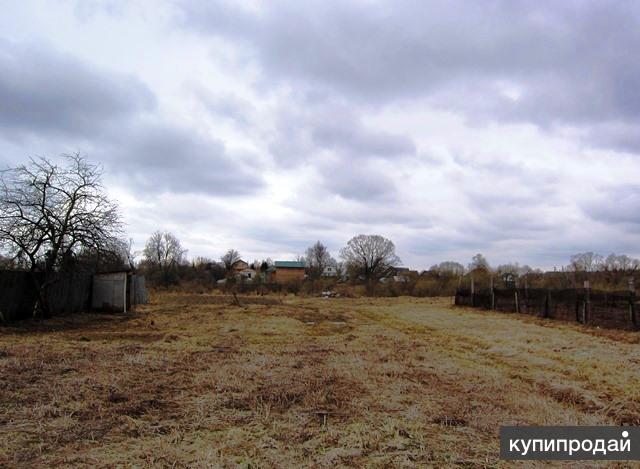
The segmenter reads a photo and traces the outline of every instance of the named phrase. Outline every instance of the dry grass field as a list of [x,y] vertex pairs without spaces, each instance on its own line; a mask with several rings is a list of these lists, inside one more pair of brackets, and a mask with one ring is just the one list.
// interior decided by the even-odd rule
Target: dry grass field
[[81,315],[40,323],[0,328],[0,466],[15,467],[426,467],[503,467],[509,464],[498,459],[498,432],[500,424],[640,424],[640,334],[601,330],[520,316],[452,308],[449,300],[407,299],[306,299],[291,297],[246,297],[240,306],[232,306],[228,297],[211,295],[155,294],[150,304],[127,316]]

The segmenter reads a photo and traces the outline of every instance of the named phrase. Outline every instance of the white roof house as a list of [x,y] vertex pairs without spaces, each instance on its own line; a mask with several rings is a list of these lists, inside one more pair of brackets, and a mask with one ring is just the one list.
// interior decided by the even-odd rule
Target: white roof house
[[336,267],[332,266],[326,266],[323,271],[322,274],[322,276],[327,277],[331,277],[336,276],[338,272],[337,271]]

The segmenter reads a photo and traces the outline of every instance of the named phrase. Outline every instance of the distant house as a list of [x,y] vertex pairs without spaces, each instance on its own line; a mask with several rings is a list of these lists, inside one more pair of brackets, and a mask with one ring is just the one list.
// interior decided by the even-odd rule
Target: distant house
[[256,276],[256,272],[254,269],[250,268],[248,263],[241,259],[238,259],[232,266],[232,270],[236,279],[244,281],[253,281]]
[[241,259],[235,262],[232,266],[232,270],[237,273],[239,273],[245,270],[249,269],[249,264],[243,260]]
[[255,269],[247,268],[240,271],[235,275],[237,275],[243,280],[249,281],[253,281],[256,277],[256,273]]
[[391,281],[398,283],[404,283],[408,282],[412,279],[416,279],[419,275],[418,272],[405,267],[391,267],[387,272],[386,276],[379,280],[383,283]]
[[334,277],[338,275],[337,268],[333,266],[326,266],[323,271],[321,275],[324,277]]
[[268,277],[270,283],[285,283],[293,281],[303,280],[306,275],[306,263],[299,261],[275,261],[273,266],[268,269]]

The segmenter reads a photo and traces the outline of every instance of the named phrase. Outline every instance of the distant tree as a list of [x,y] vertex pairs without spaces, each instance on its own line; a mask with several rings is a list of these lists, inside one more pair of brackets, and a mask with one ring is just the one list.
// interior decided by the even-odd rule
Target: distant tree
[[570,258],[569,270],[576,272],[594,272],[602,268],[604,264],[604,260],[601,255],[593,252],[585,252],[572,255]]
[[516,262],[513,263],[509,263],[498,265],[495,269],[496,272],[501,274],[504,273],[511,273],[517,276],[521,276],[536,271],[528,265],[520,265]]
[[312,279],[316,279],[320,277],[324,271],[326,267],[335,263],[325,245],[319,241],[318,241],[306,250],[306,255],[305,259],[309,275]]
[[212,259],[206,257],[200,256],[198,256],[192,260],[192,264],[193,268],[200,270],[209,270],[211,266],[214,262]]
[[156,231],[148,240],[143,251],[144,256],[152,269],[160,273],[163,285],[168,285],[172,280],[179,265],[182,263],[187,250],[182,248],[181,244],[175,235],[169,232]]
[[229,249],[221,258],[222,263],[228,275],[233,271],[233,266],[241,259],[241,255],[237,250],[233,249]]
[[460,275],[464,274],[464,270],[465,270],[463,265],[457,262],[453,261],[445,261],[438,264],[434,265],[430,268],[431,271],[436,272],[441,275]]
[[241,260],[241,255],[236,249],[229,249],[221,258],[222,264],[224,267],[226,273],[225,278],[225,290],[231,292],[233,296],[235,305],[240,306],[240,302],[237,296],[237,283],[238,279],[234,270],[234,265]]
[[120,255],[122,259],[126,261],[129,267],[134,272],[136,268],[136,259],[140,254],[140,252],[134,250],[134,241],[130,237],[128,241],[122,240],[119,242],[120,248]]
[[0,172],[0,249],[6,249],[15,261],[30,271],[38,296],[35,314],[50,317],[47,292],[54,279],[54,273],[70,265],[81,251],[91,251],[98,257],[112,253],[118,249],[117,241],[122,232],[122,225],[117,205],[107,197],[102,182],[102,167],[92,164],[79,154],[61,155],[62,162],[58,164],[46,158],[31,159],[30,163]]
[[490,267],[488,262],[484,256],[480,253],[479,253],[472,257],[472,261],[468,266],[468,270],[471,271],[478,269],[489,271]]
[[263,273],[267,272],[268,269],[273,266],[273,262],[271,258],[268,258],[261,261],[259,270]]
[[361,234],[351,239],[341,251],[340,256],[349,267],[356,275],[364,277],[370,292],[372,292],[377,282],[388,272],[390,268],[399,265],[401,262],[395,251],[395,246],[392,241],[379,235],[367,235]]
[[193,259],[191,265],[194,279],[195,279],[203,283],[207,286],[211,283],[224,278],[226,273],[224,268],[221,263],[217,262],[210,258],[200,256]]
[[622,271],[637,270],[640,265],[640,261],[623,254],[619,255],[612,253],[604,260],[603,264],[603,268],[610,271]]

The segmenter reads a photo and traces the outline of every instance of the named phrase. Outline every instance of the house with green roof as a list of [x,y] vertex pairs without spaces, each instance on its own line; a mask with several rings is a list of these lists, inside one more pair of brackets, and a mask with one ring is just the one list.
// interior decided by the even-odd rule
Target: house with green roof
[[275,261],[273,266],[268,269],[268,281],[272,283],[287,283],[297,281],[302,281],[306,276],[306,263],[303,261]]

